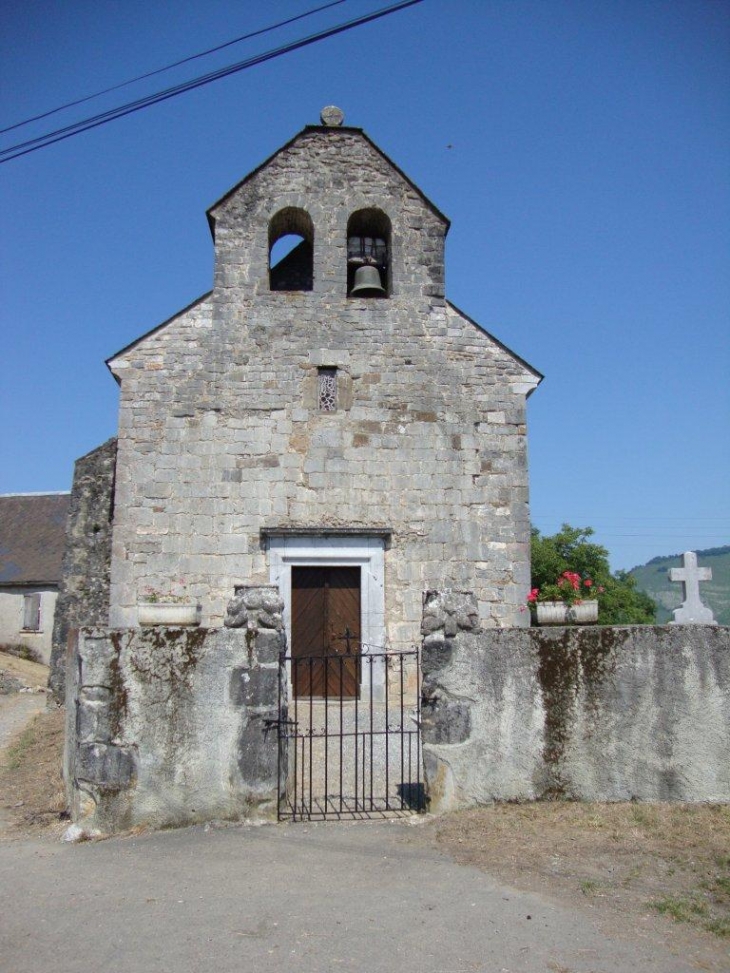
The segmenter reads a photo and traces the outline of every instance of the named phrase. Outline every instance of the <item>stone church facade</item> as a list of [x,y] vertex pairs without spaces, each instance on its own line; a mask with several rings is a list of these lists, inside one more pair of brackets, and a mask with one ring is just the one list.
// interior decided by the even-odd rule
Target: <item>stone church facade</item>
[[[303,130],[215,204],[208,212],[215,248],[214,290],[111,358],[107,363],[121,387],[111,565],[110,626],[136,627],[139,603],[151,588],[162,596],[183,579],[187,595],[199,604],[202,627],[220,627],[236,584],[276,584],[281,589],[290,639],[292,574],[299,565],[359,567],[363,642],[402,649],[418,643],[424,590],[456,587],[475,592],[482,625],[506,627],[526,624],[521,610],[529,584],[529,532],[525,400],[542,376],[444,298],[444,245],[449,221],[359,128],[324,123]],[[293,251],[272,267],[280,238],[299,240]]]
[[[87,833],[257,816],[294,820],[428,807],[435,811],[489,801],[562,796],[593,800],[728,800],[728,629],[530,629],[525,603],[530,580],[525,401],[542,376],[444,298],[445,217],[360,129],[342,126],[338,111],[329,110],[322,125],[308,126],[209,210],[215,246],[213,291],[108,360],[121,390],[118,436],[76,463],[54,637],[51,690],[68,704],[64,772],[72,818]],[[185,626],[148,618],[150,593],[185,598],[193,614]]]

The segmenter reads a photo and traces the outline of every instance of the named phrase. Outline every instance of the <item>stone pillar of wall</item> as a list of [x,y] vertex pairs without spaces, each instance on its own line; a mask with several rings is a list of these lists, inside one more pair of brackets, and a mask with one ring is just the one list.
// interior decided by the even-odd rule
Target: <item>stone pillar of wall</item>
[[423,596],[421,675],[421,719],[425,786],[429,808],[437,812],[455,805],[453,773],[448,762],[439,758],[439,747],[457,745],[469,739],[471,732],[471,717],[469,701],[458,698],[449,693],[441,683],[440,676],[451,664],[455,647],[455,638],[462,632],[480,632],[478,602],[473,592],[450,590],[428,591]]
[[73,819],[85,829],[109,833],[141,825],[153,827],[178,826],[205,820],[277,815],[279,748],[277,725],[279,694],[279,653],[285,650],[282,603],[275,588],[238,588],[223,629],[151,627],[147,628],[82,630],[69,664],[67,723],[68,734],[65,768]]
[[275,724],[279,716],[279,706],[285,707],[286,680],[279,684],[280,669],[279,665],[280,655],[286,652],[286,637],[283,620],[284,603],[276,585],[235,586],[235,595],[228,605],[224,626],[245,638],[250,666],[235,670],[231,684],[234,700],[247,708],[247,723],[240,737],[239,768],[242,779],[261,791],[264,796],[277,789],[277,757],[282,761],[281,772],[285,777],[287,753],[278,751],[278,736]]
[[82,627],[104,626],[108,623],[109,601],[109,577],[111,554],[111,536],[117,441],[113,438],[76,462],[66,529],[66,537],[59,591],[55,607],[49,679],[49,687],[53,699],[58,703],[64,702],[65,694],[67,645],[70,635]]
[[[128,716],[128,702],[127,689],[121,672],[120,635],[103,629],[86,629],[83,633],[75,632],[69,639],[66,679],[66,741],[64,771],[68,803],[73,821],[83,820],[93,822],[93,828],[101,830],[120,830],[126,826],[124,793],[135,784],[137,765],[135,747],[130,741],[124,724]],[[118,827],[106,828],[106,820],[118,819]]]
[[730,628],[710,626],[644,626],[616,627],[582,626],[521,629],[477,628],[473,615],[474,599],[468,592],[428,592],[423,611],[422,700],[424,775],[430,810],[437,811],[500,800],[555,798],[602,801],[649,800],[730,801]]

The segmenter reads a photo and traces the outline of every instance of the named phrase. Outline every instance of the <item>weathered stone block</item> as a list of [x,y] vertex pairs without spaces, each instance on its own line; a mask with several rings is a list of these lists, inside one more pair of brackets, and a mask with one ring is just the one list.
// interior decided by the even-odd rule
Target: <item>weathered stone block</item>
[[434,744],[456,744],[465,742],[471,735],[471,718],[469,705],[463,702],[451,700],[442,696],[436,695],[423,699],[421,713],[423,739],[425,743]]
[[111,697],[110,688],[101,686],[92,686],[83,688],[79,692],[79,701],[82,705],[87,702],[92,702],[107,703]]
[[268,786],[274,789],[277,785],[278,734],[276,725],[259,716],[252,716],[248,721],[239,738],[239,748],[238,765],[242,779],[249,785],[256,787]]
[[256,633],[254,645],[257,660],[259,664],[272,664],[278,661],[280,653],[286,650],[286,637],[283,631],[264,630]]
[[135,761],[133,753],[128,749],[100,743],[78,745],[76,757],[76,777],[80,780],[85,780],[94,784],[102,791],[124,790],[130,786],[135,776]]
[[471,631],[477,628],[479,623],[478,613],[467,614],[464,612],[457,612],[454,617],[459,629],[469,631]]
[[80,685],[109,687],[113,679],[111,668],[118,658],[118,654],[111,638],[81,637],[79,647],[79,654],[81,662],[81,670]]
[[454,637],[458,631],[458,626],[455,617],[452,615],[447,615],[444,621],[444,634],[448,637]]
[[432,636],[425,639],[422,647],[421,664],[422,671],[425,676],[443,669],[450,665],[452,659],[454,648],[454,644],[452,640],[448,639],[437,639]]
[[112,723],[110,713],[109,697],[105,700],[94,700],[81,698],[77,710],[77,731],[79,742],[110,742],[112,734]]
[[234,705],[250,707],[271,709],[277,706],[279,687],[279,675],[278,668],[266,669],[256,668],[252,669],[236,668],[233,672],[231,678],[231,699]]
[[444,617],[438,617],[434,615],[424,615],[421,626],[421,632],[423,635],[427,635],[438,630],[443,628],[444,624]]

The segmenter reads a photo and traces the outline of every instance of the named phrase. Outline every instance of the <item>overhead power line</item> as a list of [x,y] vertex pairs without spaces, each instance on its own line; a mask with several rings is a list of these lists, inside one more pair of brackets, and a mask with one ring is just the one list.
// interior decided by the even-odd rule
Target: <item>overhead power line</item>
[[0,163],[7,162],[138,111],[262,63],[303,48],[320,41],[418,4],[424,0],[400,0],[400,1],[363,16],[310,35],[298,40],[174,86],[157,93],[126,104],[38,137],[0,151]]
[[151,71],[47,111],[9,126],[0,130],[0,134],[4,134],[67,109],[78,106],[96,98],[165,72],[189,62],[205,57],[239,43],[276,30],[343,3],[348,0],[331,0],[331,2],[315,8],[306,12],[269,26],[246,34],[201,52],[188,56],[163,67]]

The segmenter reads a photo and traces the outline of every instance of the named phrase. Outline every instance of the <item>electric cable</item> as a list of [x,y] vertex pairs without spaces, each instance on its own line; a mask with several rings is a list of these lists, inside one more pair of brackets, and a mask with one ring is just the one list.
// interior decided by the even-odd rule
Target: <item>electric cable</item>
[[199,53],[188,56],[163,67],[159,68],[57,107],[4,128],[0,129],[0,135],[4,134],[67,109],[87,102],[96,98],[157,75],[194,60],[202,58],[236,44],[273,31],[348,1],[346,0],[331,0],[331,2],[315,8],[306,12],[269,26],[238,37]]
[[290,43],[171,87],[153,95],[147,96],[30,140],[16,144],[0,151],[0,164],[10,161],[94,128],[203,86],[265,62],[368,23],[420,3],[424,0],[400,0],[400,1],[363,16],[310,35]]

